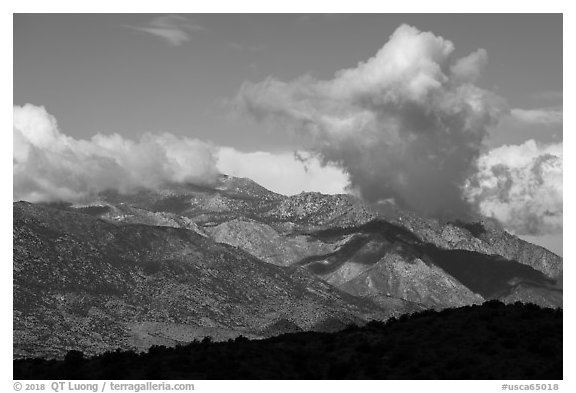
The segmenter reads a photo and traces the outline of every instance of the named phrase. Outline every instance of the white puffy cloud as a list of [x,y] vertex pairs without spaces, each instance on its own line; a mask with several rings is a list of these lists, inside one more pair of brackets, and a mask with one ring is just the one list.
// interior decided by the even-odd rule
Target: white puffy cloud
[[258,152],[245,153],[231,148],[220,148],[217,153],[218,159],[217,167],[223,173],[238,177],[247,177],[255,181],[269,190],[285,195],[293,195],[305,191],[313,191],[328,194],[345,193],[349,181],[347,175],[339,168],[332,165],[324,165],[315,157],[305,152],[284,152],[280,153]]
[[157,134],[146,133],[137,141],[127,139],[117,134],[107,135],[98,134],[87,140],[80,140],[67,136],[59,130],[56,119],[42,107],[28,104],[22,107],[14,106],[13,139],[13,200],[44,201],[76,201],[92,197],[99,192],[110,189],[128,193],[138,187],[157,188],[168,182],[188,182],[206,184],[216,180],[218,174],[223,173],[233,176],[248,177],[273,191],[287,195],[296,194],[303,191],[314,191],[332,194],[345,192],[348,184],[348,176],[339,168],[329,165],[323,165],[319,159],[306,152],[242,152],[229,147],[217,147],[195,139],[179,137],[167,133]]
[[508,109],[501,98],[472,84],[486,63],[486,51],[480,50],[459,60],[453,56],[454,46],[452,42],[428,32],[422,32],[411,26],[403,25],[394,32],[387,43],[371,58],[353,68],[340,71],[330,80],[322,81],[306,75],[287,83],[270,77],[259,83],[244,83],[236,98],[238,108],[259,120],[276,122],[312,140],[312,149],[323,162],[340,166],[349,175],[351,186],[365,199],[371,201],[392,198],[401,205],[428,215],[444,216],[466,214],[471,208],[462,195],[462,187],[466,180],[475,170],[475,163],[487,132]]
[[466,188],[466,197],[472,203],[477,204],[482,214],[496,218],[508,228],[521,235],[538,235],[562,232],[563,188],[562,143],[543,145],[530,140],[520,145],[507,145],[496,148],[483,155],[478,161],[478,173],[471,178]]
[[41,201],[62,200],[70,201],[82,199],[107,189],[116,189],[122,192],[127,192],[136,187],[154,188],[165,182],[181,182],[208,183],[215,179],[218,173],[213,146],[198,140],[187,138],[180,138],[170,134],[145,134],[137,141],[124,138],[118,134],[106,135],[98,134],[87,140],[77,140],[60,132],[55,118],[42,107],[27,104],[21,107],[14,106],[13,135],[13,200]]
[[488,56],[485,49],[480,49],[457,61],[451,66],[451,71],[454,76],[464,81],[476,81],[480,76],[481,72],[488,62]]

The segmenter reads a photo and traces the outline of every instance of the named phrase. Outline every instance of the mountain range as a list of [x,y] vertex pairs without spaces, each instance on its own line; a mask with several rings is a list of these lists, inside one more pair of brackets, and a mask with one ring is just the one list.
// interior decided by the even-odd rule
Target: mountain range
[[13,203],[13,306],[14,358],[34,357],[61,358],[71,349],[94,355],[118,348],[144,350],[154,345],[173,346],[209,336],[218,342],[241,336],[257,339],[289,332],[308,331],[334,332],[352,324],[359,325],[428,309],[437,310],[481,303],[496,299],[506,303],[525,302],[553,308],[562,307],[562,258],[549,251],[515,237],[490,220],[450,222],[421,217],[387,202],[370,205],[351,195],[327,195],[306,192],[291,197],[276,194],[250,180],[221,175],[212,185],[168,184],[156,190],[140,189],[124,194],[112,190],[102,193],[88,203],[40,203],[17,202]]

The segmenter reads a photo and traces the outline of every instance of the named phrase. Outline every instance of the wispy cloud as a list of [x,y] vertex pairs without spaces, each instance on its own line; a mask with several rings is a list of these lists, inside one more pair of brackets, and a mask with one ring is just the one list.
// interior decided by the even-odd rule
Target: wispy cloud
[[529,124],[548,125],[562,125],[563,121],[563,111],[558,109],[549,109],[545,108],[543,109],[533,109],[529,110],[521,109],[512,109],[510,113],[513,118],[518,121]]
[[546,91],[542,91],[532,94],[531,97],[539,101],[554,102],[558,102],[562,103],[563,99],[563,92],[558,90],[548,90]]
[[229,48],[237,51],[252,52],[250,53],[260,52],[268,48],[265,44],[243,44],[236,42],[229,42],[227,45]]
[[296,21],[299,23],[312,23],[316,21],[321,21],[336,22],[340,21],[345,18],[346,14],[338,13],[314,13],[312,14],[301,14],[296,17]]
[[181,15],[164,15],[153,18],[148,24],[141,26],[127,25],[126,27],[151,34],[161,38],[173,46],[178,46],[190,40],[192,33],[204,30],[204,27],[195,22],[189,18]]

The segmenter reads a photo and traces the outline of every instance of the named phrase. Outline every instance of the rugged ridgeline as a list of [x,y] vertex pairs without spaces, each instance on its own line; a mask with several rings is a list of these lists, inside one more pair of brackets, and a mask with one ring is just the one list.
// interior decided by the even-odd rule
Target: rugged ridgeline
[[60,357],[73,348],[91,355],[115,348],[145,349],[154,344],[173,345],[209,335],[220,341],[242,335],[255,338],[301,330],[331,331],[347,325],[432,308],[436,309],[481,303],[488,299],[530,302],[547,307],[562,307],[562,259],[551,252],[510,235],[489,222],[467,223],[444,223],[415,216],[388,204],[369,206],[351,196],[304,193],[289,198],[268,191],[250,180],[222,176],[215,185],[172,185],[156,191],[142,190],[126,196],[108,191],[89,204],[40,205],[21,202],[14,204],[14,356]]

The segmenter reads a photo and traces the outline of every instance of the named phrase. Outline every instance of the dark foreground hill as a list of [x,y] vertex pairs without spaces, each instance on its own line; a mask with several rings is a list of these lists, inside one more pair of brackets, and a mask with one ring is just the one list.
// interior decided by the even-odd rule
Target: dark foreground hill
[[85,359],[80,351],[70,351],[64,360],[23,359],[14,361],[14,379],[296,379],[562,379],[562,310],[542,309],[537,306],[518,303],[505,305],[497,301],[491,301],[479,306],[470,306],[438,312],[430,310],[382,322],[371,322],[363,327],[352,326],[336,333],[305,332],[285,334],[262,340],[251,340],[241,337],[225,342],[212,342],[208,339],[173,348],[154,346],[146,353],[116,351]]

